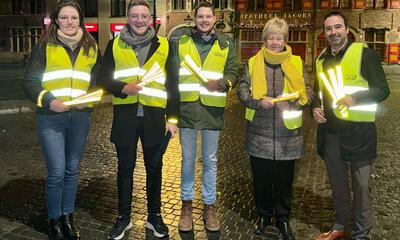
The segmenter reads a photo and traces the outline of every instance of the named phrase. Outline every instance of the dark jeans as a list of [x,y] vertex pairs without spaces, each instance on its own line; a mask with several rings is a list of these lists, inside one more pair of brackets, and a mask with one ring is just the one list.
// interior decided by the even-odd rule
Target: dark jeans
[[259,158],[250,156],[253,176],[253,183],[255,204],[260,216],[265,217],[271,217],[275,216],[278,220],[285,221],[289,218],[291,211],[291,205],[292,185],[294,173],[295,161],[293,160],[272,160]]
[[[139,116],[137,123],[137,135],[135,141],[130,146],[116,145],[116,149],[118,158],[118,172],[117,176],[118,194],[118,214],[121,215],[130,216],[131,212],[133,181],[133,174],[136,163],[137,155],[137,145],[139,138],[142,140],[144,136],[143,127],[143,118]],[[146,182],[147,204],[148,215],[160,213],[161,203],[161,185],[162,177],[161,173],[162,167],[162,156],[155,157],[161,145],[153,145],[155,146],[143,147],[144,160],[146,172]]]
[[48,212],[48,218],[55,219],[64,214],[68,214],[74,211],[78,180],[79,164],[86,144],[90,121],[90,113],[86,112],[66,112],[64,113],[49,115],[38,114],[37,118],[38,138],[43,150],[43,154],[45,159],[47,171],[47,175],[45,191],[46,205]]

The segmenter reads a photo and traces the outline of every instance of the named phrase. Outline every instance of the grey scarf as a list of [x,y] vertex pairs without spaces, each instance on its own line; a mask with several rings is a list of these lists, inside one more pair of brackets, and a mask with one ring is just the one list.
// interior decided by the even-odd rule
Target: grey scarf
[[144,35],[138,35],[134,33],[128,24],[122,29],[122,30],[120,34],[120,39],[127,44],[133,47],[133,51],[134,50],[138,60],[138,61],[141,67],[144,63],[150,48],[150,45],[151,41],[155,35],[155,32],[153,28],[148,28],[148,29]]

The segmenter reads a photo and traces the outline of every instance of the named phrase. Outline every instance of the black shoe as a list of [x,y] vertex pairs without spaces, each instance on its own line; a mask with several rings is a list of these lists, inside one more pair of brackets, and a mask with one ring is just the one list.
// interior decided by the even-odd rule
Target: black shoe
[[125,232],[131,228],[133,226],[131,222],[130,216],[118,216],[116,220],[116,222],[109,235],[108,234],[108,239],[111,240],[118,240],[123,238],[125,234]]
[[146,227],[147,228],[153,231],[154,235],[157,237],[161,238],[167,236],[168,236],[168,228],[164,223],[162,219],[161,214],[156,214],[154,215],[149,215],[147,220]]
[[80,238],[79,231],[74,224],[73,219],[73,215],[71,212],[70,214],[64,215],[61,217],[61,221],[63,229],[65,236],[68,240],[79,240]]
[[49,224],[49,239],[52,240],[63,240],[65,239],[62,227],[61,218],[62,217],[55,219],[50,219]]
[[253,232],[257,235],[264,235],[266,232],[267,227],[271,224],[271,217],[262,217],[261,216],[260,221],[259,225],[258,225],[256,230]]
[[279,230],[284,240],[295,240],[295,238],[293,234],[293,232],[288,221],[277,221],[276,226]]

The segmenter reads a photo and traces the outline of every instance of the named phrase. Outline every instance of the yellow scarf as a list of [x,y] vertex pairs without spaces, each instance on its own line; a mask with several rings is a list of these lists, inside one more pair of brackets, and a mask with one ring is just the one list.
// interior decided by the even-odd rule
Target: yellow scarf
[[299,92],[299,103],[303,105],[307,104],[308,100],[305,88],[305,85],[302,73],[298,71],[298,70],[293,63],[289,61],[292,57],[291,46],[285,45],[286,51],[277,53],[269,50],[264,46],[261,49],[256,55],[255,58],[252,71],[250,74],[252,83],[252,91],[253,99],[260,99],[266,95],[267,91],[267,83],[265,73],[265,65],[264,61],[275,65],[280,63],[285,77],[285,85],[290,93],[297,91]]

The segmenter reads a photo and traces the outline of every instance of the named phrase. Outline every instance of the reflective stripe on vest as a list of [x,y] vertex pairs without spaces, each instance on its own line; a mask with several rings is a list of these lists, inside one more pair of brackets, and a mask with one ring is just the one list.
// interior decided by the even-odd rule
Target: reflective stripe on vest
[[46,65],[41,82],[42,86],[45,90],[49,91],[58,99],[65,101],[69,101],[81,95],[86,94],[90,84],[91,74],[90,76],[91,71],[97,60],[97,50],[90,49],[88,56],[84,55],[84,49],[81,47],[74,65],[71,62],[68,54],[64,47],[56,44],[48,43],[46,46]]
[[158,37],[160,45],[156,51],[141,68],[140,66],[135,53],[131,46],[123,42],[119,36],[114,40],[113,47],[113,53],[115,64],[114,79],[120,81],[127,83],[138,82],[140,81],[142,76],[157,62],[163,71],[164,72],[163,76],[159,77],[155,80],[145,85],[141,91],[139,91],[137,95],[132,96],[128,96],[124,99],[113,97],[112,102],[114,105],[119,104],[132,104],[139,101],[141,105],[156,107],[165,108],[167,103],[167,94],[165,86],[165,65],[168,55],[169,47],[167,39],[162,37]]
[[[292,130],[296,129],[302,126],[302,110],[286,110],[284,111],[283,112],[283,118],[284,124],[287,129]],[[291,59],[290,60],[298,70],[298,71],[302,73],[303,71],[303,66],[301,58],[298,56],[293,55]],[[255,113],[255,110],[250,108],[246,108],[245,118],[250,121],[252,121],[254,117]],[[254,55],[249,61],[249,72],[253,72],[252,71],[255,58]],[[291,94],[288,89],[286,84],[284,84],[284,87],[282,95],[283,96],[290,94]],[[288,81],[285,76],[284,82],[286,83]]]
[[[224,68],[228,57],[229,48],[221,49],[217,39],[214,43],[203,64],[201,64],[201,59],[196,47],[191,37],[184,35],[179,39],[179,51],[180,61],[183,61],[185,56],[188,55],[193,59],[197,66],[201,67],[201,72],[208,80],[217,80],[223,77]],[[212,92],[207,90],[200,81],[196,78],[185,68],[180,68],[179,73],[179,89],[181,102],[191,102],[196,101],[200,98],[201,102],[206,106],[225,107],[226,101],[226,92]]]
[[[340,63],[342,71],[343,85],[344,85],[343,89],[345,94],[352,94],[361,91],[369,91],[368,81],[363,78],[360,72],[361,70],[361,64],[362,54],[363,48],[367,46],[362,43],[352,43],[347,50]],[[345,114],[339,112],[335,102],[333,102],[332,106],[335,116],[340,119],[348,121],[359,122],[375,122],[375,115],[377,107],[377,104],[370,104],[356,105],[349,108]],[[320,91],[320,97],[323,104],[323,96],[322,91],[323,87],[322,81],[319,76],[319,72],[323,72],[323,61],[318,56],[316,63],[316,67]]]

